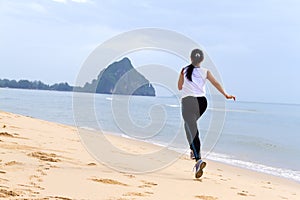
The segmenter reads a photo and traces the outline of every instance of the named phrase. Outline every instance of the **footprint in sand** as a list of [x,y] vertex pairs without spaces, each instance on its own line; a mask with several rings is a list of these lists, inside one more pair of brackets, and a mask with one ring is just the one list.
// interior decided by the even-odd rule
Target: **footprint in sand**
[[[9,180],[8,179],[0,178],[0,183],[4,182],[8,182]],[[1,187],[1,186],[0,185],[0,187]]]
[[71,199],[66,197],[54,196],[49,196],[49,198],[45,198],[45,199],[49,199],[50,197],[50,199],[61,200],[73,200]]
[[279,196],[281,199],[284,199],[288,200],[288,198],[287,197]]
[[41,176],[44,176],[48,174],[41,169],[38,169],[37,172],[39,172]]
[[20,162],[15,161],[11,161],[4,164],[6,166],[21,165],[23,164]]
[[262,188],[270,189],[270,190],[274,188],[266,186],[265,186],[262,186]]
[[261,183],[269,185],[272,184],[270,181],[264,182],[266,181],[261,181]]
[[[34,194],[39,194],[39,192],[40,191],[46,189],[42,187],[41,188],[40,183],[43,182],[43,178],[46,174],[47,175],[43,170],[45,170],[45,165],[41,164],[36,169],[35,171],[36,173],[30,176],[29,177],[30,182],[29,183],[29,187],[33,188],[35,189]],[[40,190],[38,191],[35,191],[38,190]],[[47,162],[46,164],[48,164]]]
[[147,195],[140,192],[128,192],[122,195],[125,196],[130,196],[128,197],[137,196],[142,197],[143,196],[147,196]]
[[98,164],[94,163],[89,163],[86,165],[91,166],[96,166]]
[[198,196],[194,196],[197,198],[203,200],[216,200],[219,198],[211,196],[197,195]]
[[128,186],[128,185],[118,181],[111,179],[105,179],[91,178],[93,179],[89,179],[95,182],[99,182],[101,183],[115,185]]
[[57,155],[53,153],[38,152],[34,152],[29,154],[27,155],[33,157],[34,157],[39,159],[43,161],[56,162],[62,161],[61,160],[57,158]]
[[13,129],[22,129],[19,127],[15,127],[17,126],[10,125],[9,127]]
[[29,178],[29,180],[33,181],[31,182],[33,186],[34,185],[38,185],[34,182],[42,182],[43,180],[40,176],[36,175],[31,175]]
[[249,196],[245,193],[240,192],[236,194],[239,194],[237,195],[244,196]]
[[6,132],[0,132],[0,136],[3,137],[12,138],[25,139],[29,139],[27,138],[19,137],[19,134],[17,133],[13,133],[13,134]]
[[19,194],[14,191],[5,189],[4,188],[0,188],[0,197],[3,198],[7,198],[19,196]]
[[7,132],[0,132],[0,136],[7,137],[15,137],[13,135]]
[[157,184],[156,183],[143,180],[141,182],[144,184],[137,187],[142,188],[147,188],[145,187],[152,188],[154,186],[155,186],[159,185]]
[[268,184],[261,187],[268,189],[274,189],[270,186],[271,184],[271,182],[267,181],[269,182],[263,182],[263,181],[260,183],[266,184]]
[[[32,187],[39,190],[44,190],[46,189],[42,187],[36,183],[32,181],[28,183],[30,184],[29,185],[32,189]],[[36,190],[36,192],[37,192],[37,191]]]
[[[18,184],[20,192],[21,190],[22,192],[22,196],[24,196],[25,194],[25,196],[29,195],[30,196],[34,195],[38,195],[40,194],[40,190],[41,190],[45,189],[41,187],[36,184],[33,184],[29,183],[29,185],[22,184]],[[47,199],[49,198],[41,198],[43,199],[39,199],[42,200]]]
[[248,196],[248,191],[244,191],[244,190],[241,192],[236,193],[241,196]]
[[154,193],[153,192],[145,191],[144,193],[146,194],[153,195]]
[[130,174],[124,174],[124,176],[131,178],[135,178],[135,176]]

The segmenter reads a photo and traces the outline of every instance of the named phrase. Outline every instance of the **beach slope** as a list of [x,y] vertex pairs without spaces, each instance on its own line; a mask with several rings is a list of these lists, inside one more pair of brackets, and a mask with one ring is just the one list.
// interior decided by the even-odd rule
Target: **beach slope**
[[[195,162],[182,155],[176,162],[167,167],[152,173],[139,174],[118,172],[96,161],[85,149],[81,142],[76,128],[19,115],[0,111],[0,199],[58,199],[62,200],[75,199],[85,199],[124,200],[141,199],[145,200],[154,199],[194,199],[206,200],[267,199],[278,200],[287,199],[292,200],[300,199],[299,189],[300,184],[293,181],[219,163],[208,160],[204,175],[201,179],[194,179],[192,168]],[[160,147],[149,144],[111,135],[106,135],[111,142],[125,151],[136,153],[154,150]]]

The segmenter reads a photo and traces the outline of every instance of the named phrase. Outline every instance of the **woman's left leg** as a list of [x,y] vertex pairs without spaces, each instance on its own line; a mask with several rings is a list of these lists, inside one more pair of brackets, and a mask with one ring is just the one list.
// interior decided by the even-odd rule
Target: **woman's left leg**
[[182,99],[182,114],[184,121],[184,125],[187,139],[189,143],[190,147],[191,151],[192,150],[195,157],[196,161],[200,159],[200,147],[199,134],[197,128],[197,121],[199,113],[198,104],[197,98],[195,97],[190,96]]

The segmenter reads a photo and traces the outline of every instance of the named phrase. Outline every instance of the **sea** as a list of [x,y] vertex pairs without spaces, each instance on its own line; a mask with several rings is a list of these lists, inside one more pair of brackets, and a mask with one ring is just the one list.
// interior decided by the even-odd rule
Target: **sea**
[[[88,129],[104,131],[125,137],[152,143],[184,153],[189,154],[188,144],[184,136],[174,140],[178,134],[184,133],[180,101],[177,97],[154,97],[138,96],[122,97],[103,94],[93,94],[81,93],[80,95],[69,92],[1,88],[0,89],[0,110],[32,117],[54,122]],[[201,139],[205,144],[205,138],[212,130],[217,132],[214,144],[205,154],[208,159],[248,169],[294,180],[300,183],[300,105],[294,104],[262,103],[255,102],[227,101],[223,110],[215,109],[209,99],[208,109],[198,122]],[[86,109],[85,99],[92,99],[92,109]],[[218,112],[222,112],[225,117],[217,120],[213,117]],[[213,130],[214,125],[222,122],[219,130]],[[83,101],[78,101],[81,97]]]

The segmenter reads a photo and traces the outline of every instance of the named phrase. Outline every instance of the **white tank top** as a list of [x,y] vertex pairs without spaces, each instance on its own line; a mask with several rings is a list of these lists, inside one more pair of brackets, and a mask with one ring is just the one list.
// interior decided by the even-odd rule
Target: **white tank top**
[[187,68],[184,68],[183,71],[184,81],[182,89],[182,98],[189,96],[200,97],[201,97],[205,96],[206,92],[205,87],[207,76],[208,69],[201,67],[195,67],[193,70],[192,76],[192,81],[188,80],[186,77],[186,72]]

